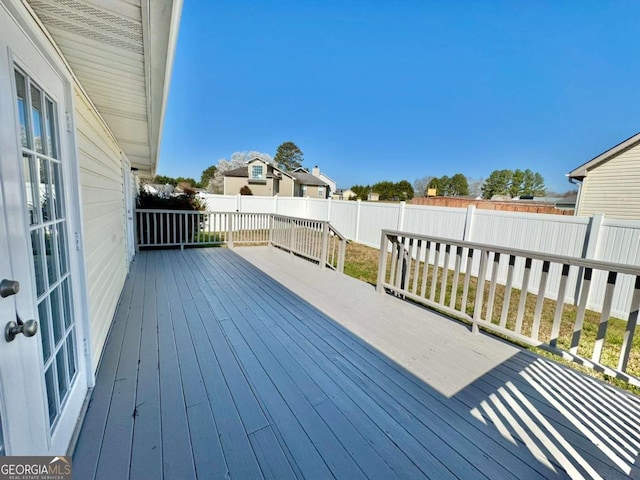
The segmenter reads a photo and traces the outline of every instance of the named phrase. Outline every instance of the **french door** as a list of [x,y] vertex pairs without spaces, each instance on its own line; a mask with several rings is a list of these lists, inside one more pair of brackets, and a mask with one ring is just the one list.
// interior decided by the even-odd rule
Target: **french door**
[[77,219],[77,192],[70,184],[73,163],[65,117],[68,106],[65,81],[12,19],[0,6],[0,93],[0,120],[4,126],[0,131],[0,215],[0,280],[4,280],[5,290],[0,286],[0,414],[3,453],[12,455],[39,454],[63,455],[67,451],[87,390],[86,360],[79,347],[82,330],[79,313],[79,290],[81,286],[71,243]]

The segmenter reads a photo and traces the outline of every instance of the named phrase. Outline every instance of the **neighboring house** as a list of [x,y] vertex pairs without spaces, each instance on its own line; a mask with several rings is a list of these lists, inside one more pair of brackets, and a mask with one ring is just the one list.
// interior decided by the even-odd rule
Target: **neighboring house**
[[294,177],[296,181],[296,192],[295,196],[303,197],[318,198],[324,199],[329,198],[330,188],[328,184],[319,178],[304,171],[298,170],[291,173]]
[[146,177],[155,175],[168,88],[182,3],[178,0],[0,0],[0,205],[0,322],[2,327],[18,319],[38,321],[38,330],[32,338],[19,333],[0,343],[0,455],[66,455],[90,391],[135,248],[133,222],[135,171]]
[[272,164],[258,158],[255,158],[247,162],[247,166],[224,172],[224,195],[237,195],[243,187],[248,186],[253,195],[268,196],[278,195],[284,197],[296,197],[328,198],[331,187],[324,181],[318,177],[308,173],[305,169],[299,168],[291,172],[287,172]]
[[369,192],[367,196],[367,200],[370,201],[379,201],[379,194],[374,192]]
[[350,189],[336,189],[334,193],[332,194],[332,198],[336,200],[350,200],[353,198],[357,197],[357,194]]
[[277,195],[285,197],[290,197],[295,196],[296,189],[295,184],[296,181],[292,174],[285,172],[274,165],[258,158],[254,158],[248,162],[246,167],[242,167],[232,170],[223,173],[224,190],[223,191],[225,195],[237,195],[244,186],[249,187],[253,195],[268,196],[272,196]]
[[575,169],[568,174],[569,181],[576,184],[579,188],[576,209],[576,215],[589,215],[601,213],[616,218],[640,219],[640,132]]
[[157,184],[147,183],[142,185],[142,189],[146,192],[151,194],[160,196],[167,197],[174,193],[175,190],[173,186],[169,184]]
[[294,173],[298,172],[309,173],[315,177],[321,180],[328,186],[328,190],[327,197],[328,198],[332,197],[334,193],[337,189],[337,185],[335,181],[325,174],[321,172],[319,167],[317,165],[313,167],[311,173],[303,167],[299,167],[293,171]]

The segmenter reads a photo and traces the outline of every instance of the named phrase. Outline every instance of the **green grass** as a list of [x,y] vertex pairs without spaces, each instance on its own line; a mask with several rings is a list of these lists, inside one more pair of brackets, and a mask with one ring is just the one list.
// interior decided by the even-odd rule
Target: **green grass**
[[[377,282],[379,250],[352,242],[346,247],[344,273],[374,286]],[[616,318],[610,318],[600,364],[616,369],[621,348],[626,322]],[[573,362],[566,361],[541,348],[531,347],[499,335],[498,336],[583,372],[640,395],[640,388],[630,385],[626,382],[583,367]],[[579,356],[590,359],[594,348],[600,317],[598,312],[586,311],[578,352]],[[568,351],[578,307],[571,305],[564,305],[557,347]],[[557,302],[545,298],[542,309],[539,336],[540,341],[547,342],[551,339],[551,330]],[[635,334],[627,369],[629,375],[640,377],[640,334]],[[522,333],[526,335],[531,333],[537,296],[532,294],[527,294],[522,329]],[[507,316],[507,328],[514,329],[521,292],[517,289],[512,289]],[[497,284],[491,322],[498,325],[502,311],[506,290],[504,286]],[[468,299],[464,309],[467,314],[472,315],[477,288],[477,277],[470,277]],[[456,309],[462,311],[463,275],[461,274],[456,294]],[[449,270],[445,302],[448,306],[451,296],[453,272]],[[485,282],[483,301],[484,307],[482,316],[486,319],[489,290],[489,282]],[[443,270],[439,269],[437,276],[436,301],[440,296],[440,281]],[[431,291],[432,269],[430,267],[427,278],[427,297]],[[423,272],[424,264],[420,263],[418,274],[421,279]],[[413,285],[413,266],[409,279],[409,285]],[[387,263],[387,273],[390,271],[390,258]]]

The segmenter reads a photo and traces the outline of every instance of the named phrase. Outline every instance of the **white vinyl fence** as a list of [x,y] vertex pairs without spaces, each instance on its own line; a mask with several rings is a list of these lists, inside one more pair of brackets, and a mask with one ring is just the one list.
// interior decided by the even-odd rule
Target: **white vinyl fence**
[[[206,195],[204,197],[208,210],[218,212],[248,212],[271,213],[328,221],[341,233],[350,240],[376,248],[380,246],[381,231],[385,229],[438,237],[495,245],[500,247],[640,266],[640,221],[607,218],[603,215],[588,217],[578,217],[484,210],[471,206],[467,208],[453,208],[370,202],[326,200],[308,198]],[[624,285],[613,300],[612,313],[625,319],[631,299],[632,281],[626,278],[618,281],[628,282],[628,289]],[[601,299],[607,280],[601,275],[594,275],[588,307],[601,312],[602,307],[596,299]],[[522,279],[524,266],[515,265],[514,286],[518,287]],[[575,286],[566,290],[567,302],[572,298],[577,302],[580,293]],[[500,271],[497,278],[500,283],[506,282],[506,271]],[[533,270],[531,284],[537,283],[538,268]],[[557,292],[549,291],[545,295],[555,299]],[[472,270],[477,273],[477,264]],[[551,275],[560,275],[554,271]]]

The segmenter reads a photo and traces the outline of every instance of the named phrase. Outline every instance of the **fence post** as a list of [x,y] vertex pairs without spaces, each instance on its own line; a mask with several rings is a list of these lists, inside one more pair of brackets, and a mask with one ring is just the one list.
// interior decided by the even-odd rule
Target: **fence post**
[[399,205],[399,213],[397,225],[397,230],[402,232],[404,224],[405,209],[406,203],[405,201],[401,201]]
[[[600,233],[604,221],[605,215],[603,214],[595,214],[590,218],[589,226],[585,240],[585,244],[583,250],[583,258],[586,259],[595,260],[597,256],[599,248]],[[580,281],[576,286],[574,302],[578,303],[581,293],[582,286]],[[583,268],[579,268],[578,278],[582,278],[583,272]],[[591,289],[588,296],[586,305],[590,305]]]
[[378,270],[378,274],[376,286],[376,291],[379,293],[383,293],[384,291],[382,284],[383,284],[386,276],[386,272],[388,244],[388,238],[385,232],[382,230],[381,235],[380,250],[379,255]]
[[273,197],[273,212],[274,214],[278,214],[278,194],[275,194]]
[[472,238],[475,209],[476,209],[475,205],[469,205],[467,208],[463,238],[463,240],[468,241],[472,241]]
[[320,264],[320,268],[325,268],[328,260],[328,247],[329,231],[328,222],[323,222],[322,241],[322,246]]
[[360,217],[361,205],[361,200],[357,198],[356,203],[356,218],[355,223],[356,221],[355,230],[355,236],[354,240],[357,244],[359,241]]
[[241,195],[238,193],[236,196],[236,212],[241,212]]
[[327,200],[327,217],[326,219],[329,223],[331,220],[331,215],[332,199],[330,196]]

